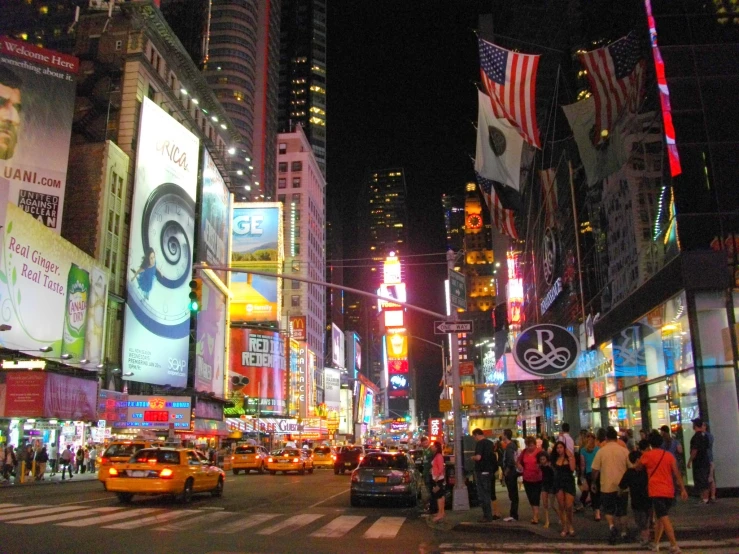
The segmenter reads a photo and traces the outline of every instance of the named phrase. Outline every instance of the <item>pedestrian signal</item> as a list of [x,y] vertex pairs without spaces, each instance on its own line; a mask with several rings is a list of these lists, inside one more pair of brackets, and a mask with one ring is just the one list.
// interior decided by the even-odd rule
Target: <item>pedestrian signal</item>
[[194,279],[189,282],[190,289],[189,298],[189,302],[188,306],[191,313],[197,313],[199,310],[201,305],[202,279]]

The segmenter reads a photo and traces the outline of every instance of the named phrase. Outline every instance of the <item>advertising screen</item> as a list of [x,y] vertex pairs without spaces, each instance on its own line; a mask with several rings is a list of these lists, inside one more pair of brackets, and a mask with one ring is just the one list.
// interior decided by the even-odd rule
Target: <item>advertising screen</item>
[[290,340],[291,364],[290,363],[291,399],[291,412],[295,411],[300,418],[307,417],[307,407],[309,390],[308,379],[308,350],[304,342]]
[[123,359],[123,372],[129,374],[128,380],[161,385],[186,386],[188,365],[188,337],[190,328],[189,285],[192,275],[195,215],[195,198],[198,174],[199,139],[148,98],[144,98],[141,111],[130,229],[129,269],[125,315]]
[[340,373],[337,369],[329,368],[324,368],[324,401],[328,409],[338,411],[340,407]]
[[80,64],[77,58],[34,46],[28,43],[0,36],[0,125],[0,187],[9,189],[9,201],[58,234],[61,230],[68,158],[76,89],[76,75]]
[[180,396],[147,396],[129,395],[125,402],[127,409],[127,419],[124,427],[135,428],[160,429],[169,429],[171,425],[174,430],[187,430],[191,429],[192,405],[191,398]]
[[357,374],[361,371],[361,349],[360,336],[351,330],[345,337],[346,347],[345,352],[346,364],[349,374],[352,378],[356,378]]
[[[220,173],[208,151],[204,147],[203,152],[204,163],[202,180],[203,182],[201,207],[200,234],[197,253],[197,259],[210,265],[227,266],[228,260],[229,223],[231,196]],[[226,281],[226,272],[215,270],[216,275],[225,285]]]
[[286,380],[285,345],[279,333],[274,331],[231,328],[229,396],[227,397],[243,407],[243,397],[266,399],[271,400],[270,405],[275,406],[275,411],[284,412],[286,405]]
[[374,393],[371,389],[367,389],[366,392],[364,410],[363,419],[362,421],[368,425],[372,425],[374,406]]
[[331,348],[332,356],[332,363],[335,367],[344,368],[346,367],[345,352],[345,340],[343,331],[335,324],[332,323],[332,344]]
[[94,371],[104,358],[104,332],[107,298],[108,272],[93,259],[15,205],[7,203],[4,220],[0,222],[0,237],[2,244],[0,255],[0,300],[3,308],[0,312],[0,323],[11,327],[0,333],[0,345],[8,349],[26,351],[34,355],[64,360],[64,363]]
[[226,296],[210,280],[204,272],[198,271],[198,275],[202,280],[201,309],[197,317],[196,332],[195,389],[199,391],[214,392],[216,396],[222,397],[224,390],[224,374],[226,342]]
[[[232,264],[233,268],[248,269],[275,274],[281,272],[284,259],[283,248],[282,203],[235,203],[232,212]],[[230,316],[232,322],[270,322],[279,320],[281,308],[281,279],[277,277],[231,272],[231,289],[233,296],[231,300]]]
[[289,324],[290,338],[300,341],[305,341],[307,338],[307,316],[289,316]]

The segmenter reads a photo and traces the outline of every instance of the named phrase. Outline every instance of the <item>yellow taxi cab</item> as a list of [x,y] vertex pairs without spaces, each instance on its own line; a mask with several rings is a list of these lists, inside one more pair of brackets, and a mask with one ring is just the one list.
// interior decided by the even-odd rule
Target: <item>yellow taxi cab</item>
[[320,467],[333,468],[335,456],[333,451],[330,446],[318,446],[313,449],[313,464],[316,468]]
[[289,471],[294,471],[303,476],[306,472],[313,474],[314,469],[313,458],[310,451],[296,448],[284,448],[286,449],[276,450],[267,458],[266,468],[273,476],[279,471],[285,473]]
[[106,483],[109,477],[109,469],[114,465],[127,462],[135,453],[144,448],[148,448],[157,446],[161,443],[154,441],[142,439],[131,439],[133,440],[116,441],[112,442],[98,459],[98,480],[102,482],[104,488],[106,488]]
[[255,469],[259,474],[264,473],[266,460],[269,457],[266,450],[262,446],[248,445],[238,445],[235,449],[231,458],[231,466],[233,474],[236,475],[243,470],[246,474]]
[[158,447],[139,450],[127,463],[110,467],[106,490],[116,493],[120,501],[124,503],[130,502],[134,495],[176,495],[184,504],[190,501],[194,493],[209,492],[216,497],[222,496],[225,479],[225,471],[209,463],[207,459],[198,452],[192,449],[169,447]]

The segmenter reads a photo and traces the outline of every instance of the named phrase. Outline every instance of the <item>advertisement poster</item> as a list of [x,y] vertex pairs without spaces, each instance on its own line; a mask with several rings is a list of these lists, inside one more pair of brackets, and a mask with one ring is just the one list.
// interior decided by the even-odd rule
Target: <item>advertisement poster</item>
[[346,367],[345,352],[345,336],[343,332],[336,324],[332,323],[332,343],[331,347],[332,357],[332,363],[334,367],[344,368]]
[[2,246],[0,253],[0,323],[11,327],[0,334],[0,347],[27,352],[35,356],[62,360],[66,364],[92,370],[104,359],[104,331],[107,295],[108,272],[93,259],[15,205],[8,203],[5,207],[5,220],[0,223],[0,239]]
[[[284,258],[282,208],[282,203],[235,203],[232,212],[232,267],[276,274],[282,271]],[[231,300],[230,316],[232,322],[270,322],[279,320],[281,309],[281,278],[236,272],[231,272],[231,287],[233,296]]]
[[43,413],[43,399],[47,373],[43,372],[11,372],[5,374],[6,396],[4,417],[41,417]]
[[337,369],[329,368],[324,368],[324,402],[329,410],[339,411],[340,407],[340,374]]
[[98,384],[97,380],[83,379],[47,372],[43,403],[43,417],[70,420],[92,421],[97,419],[96,403],[97,403]]
[[291,394],[290,405],[290,414],[296,413],[299,417],[304,418],[308,416],[307,408],[309,395],[308,376],[308,350],[304,342],[290,340],[290,390]]
[[307,340],[307,316],[289,316],[289,324],[290,338],[299,341],[303,341]]
[[199,391],[212,392],[218,397],[223,397],[224,387],[224,373],[226,342],[226,297],[210,280],[203,272],[199,271],[199,275],[202,279],[201,309],[197,316],[196,343],[195,389]]
[[285,345],[279,333],[273,331],[231,328],[230,365],[229,398],[243,406],[244,397],[274,400],[275,411],[283,412],[286,406],[286,378]]
[[132,209],[123,349],[123,371],[131,381],[178,387],[186,386],[188,365],[188,336],[190,328],[189,285],[192,275],[195,215],[195,197],[197,184],[199,140],[148,98],[144,98],[141,111]]
[[77,58],[35,46],[0,35],[0,131],[0,188],[9,188],[9,201],[58,234],[61,230],[66,177],[79,62]]
[[[200,234],[197,255],[198,260],[213,266],[228,266],[229,221],[231,196],[221,175],[207,149],[203,148],[203,160],[204,160],[200,226]],[[219,279],[226,285],[226,272],[214,270]]]

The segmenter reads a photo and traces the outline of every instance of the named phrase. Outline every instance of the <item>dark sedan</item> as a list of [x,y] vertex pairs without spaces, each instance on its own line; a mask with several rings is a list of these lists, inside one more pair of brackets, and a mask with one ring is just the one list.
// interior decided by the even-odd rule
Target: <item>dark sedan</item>
[[363,499],[398,499],[410,506],[415,506],[421,494],[422,478],[413,461],[407,454],[399,452],[378,452],[366,455],[359,465],[351,474],[350,504],[358,507]]

